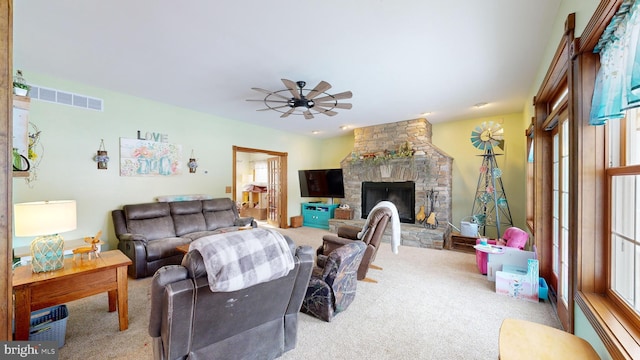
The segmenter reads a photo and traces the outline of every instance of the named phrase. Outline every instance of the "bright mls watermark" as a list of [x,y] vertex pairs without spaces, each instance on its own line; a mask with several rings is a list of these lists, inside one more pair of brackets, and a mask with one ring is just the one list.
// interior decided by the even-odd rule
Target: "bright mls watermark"
[[58,351],[58,343],[55,341],[0,341],[0,359],[5,360],[23,359],[34,360],[59,360]]

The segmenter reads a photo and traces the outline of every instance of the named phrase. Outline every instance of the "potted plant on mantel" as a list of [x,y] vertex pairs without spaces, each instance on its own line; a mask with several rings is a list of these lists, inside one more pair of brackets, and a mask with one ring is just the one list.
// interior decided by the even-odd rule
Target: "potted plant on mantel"
[[14,94],[16,95],[23,96],[27,96],[29,89],[30,91],[30,86],[27,84],[22,75],[22,71],[17,69],[15,77],[14,75],[13,86]]

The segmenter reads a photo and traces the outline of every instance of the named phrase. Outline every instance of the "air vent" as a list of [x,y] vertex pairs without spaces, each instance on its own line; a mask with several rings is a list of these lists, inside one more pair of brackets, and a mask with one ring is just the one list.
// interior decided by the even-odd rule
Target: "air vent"
[[87,96],[49,88],[42,87],[32,84],[29,93],[30,98],[48,102],[50,102],[86,109],[98,111],[103,111],[103,100]]

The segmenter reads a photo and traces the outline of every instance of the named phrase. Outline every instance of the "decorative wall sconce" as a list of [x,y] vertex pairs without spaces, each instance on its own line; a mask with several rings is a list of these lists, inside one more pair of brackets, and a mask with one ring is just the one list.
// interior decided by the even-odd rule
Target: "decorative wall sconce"
[[102,138],[101,141],[98,151],[97,149],[97,154],[94,158],[94,161],[98,162],[97,163],[97,168],[100,169],[107,169],[107,164],[109,160],[109,157],[107,156],[107,152],[105,149],[104,142]]
[[195,173],[198,166],[197,162],[194,155],[194,151],[192,150],[190,158],[188,163],[187,164],[189,168],[189,172],[191,173]]

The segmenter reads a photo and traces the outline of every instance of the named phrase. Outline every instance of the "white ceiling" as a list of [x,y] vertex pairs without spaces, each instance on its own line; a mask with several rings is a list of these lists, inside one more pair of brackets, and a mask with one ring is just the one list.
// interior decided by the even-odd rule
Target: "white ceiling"
[[[341,135],[340,125],[359,127],[418,118],[422,112],[432,112],[426,116],[431,123],[494,116],[522,111],[532,85],[561,0],[273,0],[204,1],[130,0],[89,1],[59,0],[14,0],[14,68],[23,70],[27,79],[31,71],[237,120],[307,135],[318,129],[322,137]],[[265,104],[245,100],[265,98],[254,87],[276,91],[284,89],[281,78],[306,81],[309,90],[323,79],[333,86],[327,93],[332,94],[350,90],[353,96],[351,110],[337,109],[338,115],[331,117],[321,114],[308,121],[298,114],[282,119],[276,111],[259,111]],[[478,109],[473,104],[488,102],[488,106]]]

